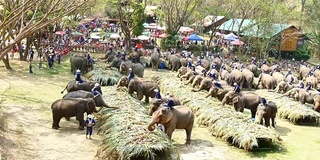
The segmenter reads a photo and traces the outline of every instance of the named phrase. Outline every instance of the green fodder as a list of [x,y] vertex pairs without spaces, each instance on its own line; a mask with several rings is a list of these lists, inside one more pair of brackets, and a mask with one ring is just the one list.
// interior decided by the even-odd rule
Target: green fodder
[[123,75],[117,71],[112,69],[106,69],[99,67],[101,68],[96,67],[95,70],[93,70],[87,73],[85,76],[90,80],[99,82],[101,86],[111,86],[116,85],[119,80]]
[[[276,103],[278,108],[277,116],[280,118],[287,119],[292,122],[297,123],[298,123],[308,118],[309,120],[313,120],[314,121],[309,123],[317,123],[319,122],[320,114],[312,109],[312,108],[307,107],[299,102],[291,99],[287,97],[282,97],[281,96],[281,94],[277,93],[273,93],[271,94],[267,92],[265,91],[267,90],[257,90],[259,91],[255,91],[260,95],[263,95],[263,97]],[[280,96],[282,98],[276,98]]]
[[103,88],[108,95],[103,95],[109,105],[114,107],[118,107],[121,109],[113,110],[106,109],[102,112],[102,116],[98,120],[98,133],[103,135],[103,140],[99,150],[96,154],[104,159],[110,158],[108,159],[129,160],[127,159],[135,160],[146,159],[144,160],[173,159],[179,159],[179,157],[175,154],[173,145],[164,133],[158,130],[151,132],[147,130],[148,123],[152,117],[147,115],[147,111],[144,107],[141,102],[130,96],[126,91],[126,89],[116,90],[116,87],[106,87],[108,88]]
[[[182,104],[187,106],[191,108],[195,114],[197,123],[201,125],[207,126],[211,133],[215,136],[219,137],[236,145],[240,148],[242,148],[247,151],[253,149],[254,147],[258,147],[258,139],[267,139],[271,141],[276,144],[280,144],[281,142],[280,136],[278,132],[273,129],[264,127],[264,126],[256,124],[250,121],[248,117],[242,113],[234,111],[233,107],[227,106],[223,107],[219,101],[214,99],[204,98],[206,94],[205,92],[191,92],[191,87],[184,84],[176,78],[166,78],[170,76],[159,75],[164,78],[156,77],[152,79],[158,79],[159,87],[163,93],[169,92],[179,98],[182,102]],[[157,74],[165,74],[159,72]]]

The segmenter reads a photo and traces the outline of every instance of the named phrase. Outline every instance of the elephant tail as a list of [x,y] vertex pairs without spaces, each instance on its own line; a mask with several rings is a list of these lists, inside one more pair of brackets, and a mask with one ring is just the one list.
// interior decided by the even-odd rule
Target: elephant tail
[[68,85],[68,83],[65,88],[61,91],[61,94],[63,94],[63,92],[67,89]]

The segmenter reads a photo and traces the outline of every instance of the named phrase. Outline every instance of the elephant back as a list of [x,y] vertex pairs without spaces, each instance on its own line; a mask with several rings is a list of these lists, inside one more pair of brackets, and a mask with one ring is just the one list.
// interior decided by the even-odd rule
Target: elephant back
[[134,63],[136,64],[132,64],[131,68],[132,68],[133,73],[139,77],[143,78],[144,74],[144,67],[139,63]]

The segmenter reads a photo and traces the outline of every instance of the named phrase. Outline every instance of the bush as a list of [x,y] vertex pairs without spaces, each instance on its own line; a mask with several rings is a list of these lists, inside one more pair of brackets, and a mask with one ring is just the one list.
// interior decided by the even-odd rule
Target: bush
[[303,60],[306,61],[311,57],[311,53],[310,49],[306,46],[304,46],[300,48],[296,51],[294,58],[295,58],[295,60],[299,61]]

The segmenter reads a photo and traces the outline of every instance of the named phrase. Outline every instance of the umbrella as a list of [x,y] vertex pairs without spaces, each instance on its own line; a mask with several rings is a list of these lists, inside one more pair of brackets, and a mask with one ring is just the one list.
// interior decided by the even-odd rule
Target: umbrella
[[67,34],[63,31],[58,31],[54,33],[57,35],[63,35]]
[[239,40],[234,40],[236,41],[233,41],[229,44],[236,45],[244,45],[245,43]]
[[234,35],[236,34],[231,33],[230,34],[224,35],[224,39],[227,40],[234,41],[234,40],[238,39],[238,36]]
[[91,35],[90,37],[93,39],[101,39],[101,37],[97,35]]
[[83,34],[79,32],[72,32],[71,35],[76,36],[82,36]]
[[149,37],[144,35],[140,35],[142,36],[138,36],[138,39],[143,40],[149,40]]
[[194,29],[187,27],[180,27],[179,31],[182,32],[193,32],[194,30]]
[[143,23],[143,26],[149,26],[149,24],[147,23]]
[[190,35],[187,39],[190,41],[203,41],[205,40],[196,34],[191,34],[193,35]]
[[108,38],[111,36],[111,33],[105,33],[105,35],[104,36]]
[[120,38],[120,35],[118,34],[114,34],[110,35],[110,37],[111,38],[115,39]]
[[149,32],[142,32],[142,35],[148,36],[152,33]]

